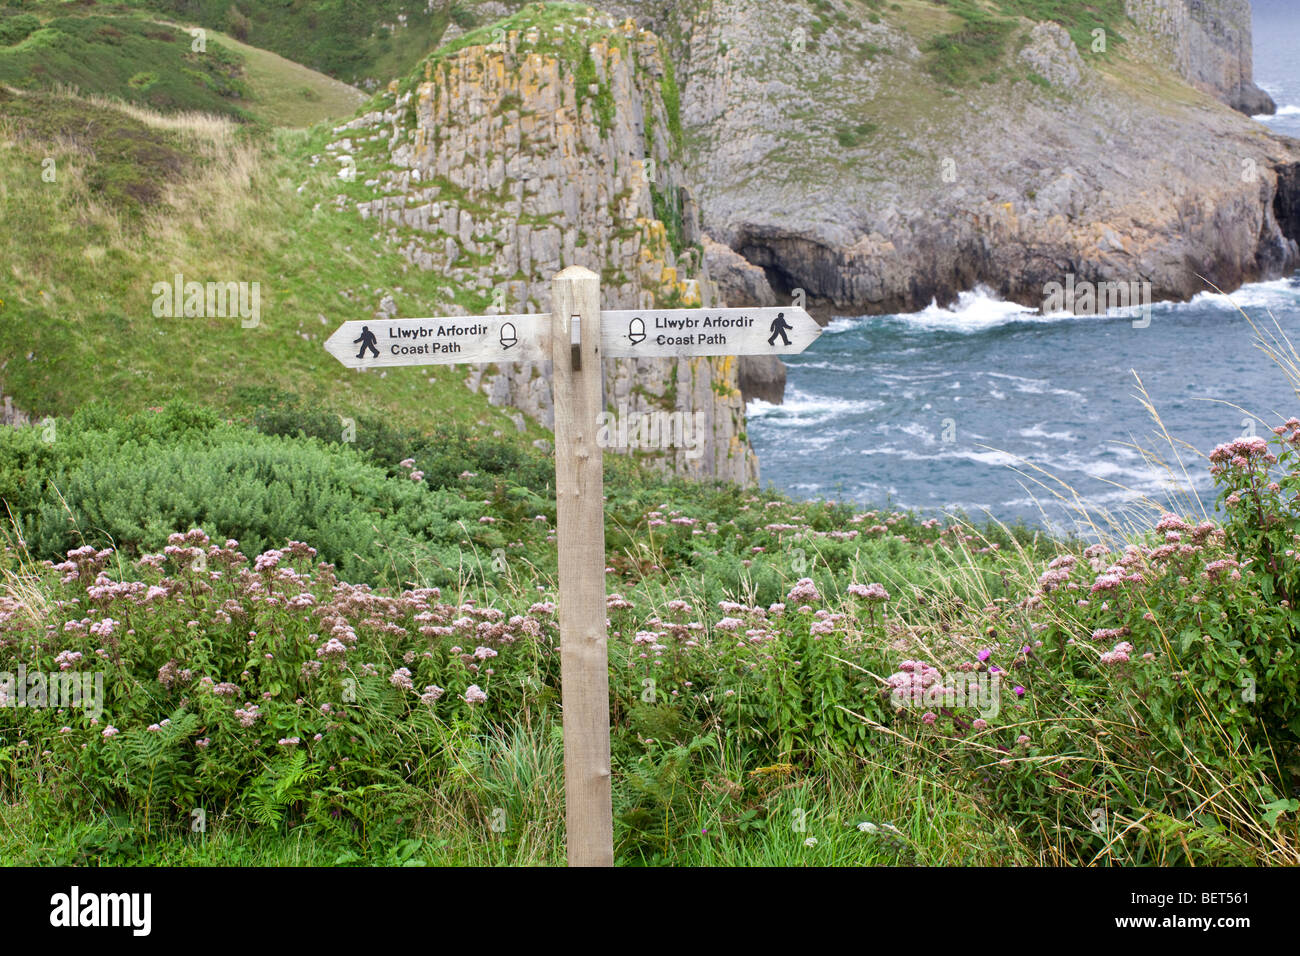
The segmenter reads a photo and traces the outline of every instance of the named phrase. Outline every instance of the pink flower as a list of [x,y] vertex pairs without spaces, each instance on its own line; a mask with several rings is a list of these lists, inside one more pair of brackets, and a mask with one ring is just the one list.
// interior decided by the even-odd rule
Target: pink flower
[[811,578],[800,578],[787,596],[788,602],[802,605],[812,601],[821,601],[821,597]]
[[849,585],[848,590],[849,594],[869,601],[878,602],[888,601],[890,597],[883,585],[874,582],[867,585],[854,583]]
[[1121,583],[1120,577],[1115,574],[1103,574],[1096,579],[1091,589],[1091,593],[1109,591],[1118,589]]
[[1116,644],[1112,650],[1105,652],[1100,655],[1100,662],[1104,664],[1112,664],[1125,663],[1129,661],[1134,649],[1132,644],[1126,641]]
[[488,698],[485,692],[476,685],[471,685],[467,689],[462,699],[467,703],[472,705],[478,703],[486,702]]
[[255,570],[260,571],[268,571],[277,567],[282,557],[284,556],[282,551],[271,549],[258,556],[255,560],[254,565]]

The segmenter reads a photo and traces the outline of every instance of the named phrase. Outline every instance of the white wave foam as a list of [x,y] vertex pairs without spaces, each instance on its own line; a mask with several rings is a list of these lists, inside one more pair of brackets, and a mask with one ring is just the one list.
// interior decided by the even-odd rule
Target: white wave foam
[[1188,304],[1169,303],[1165,305],[1176,310],[1184,307],[1207,306],[1235,312],[1239,309],[1260,309],[1275,310],[1285,308],[1294,308],[1300,304],[1300,285],[1293,284],[1291,280],[1286,278],[1265,282],[1248,284],[1229,294],[1206,292],[1198,294]]
[[1041,422],[1030,427],[1019,431],[1020,437],[1031,438],[1043,438],[1055,441],[1078,441],[1078,438],[1069,431],[1055,432],[1046,431],[1044,427],[1046,423]]
[[761,420],[768,424],[784,427],[818,425],[840,416],[869,412],[883,406],[884,402],[876,400],[858,400],[811,394],[797,389],[788,389],[783,404],[774,404],[758,399],[751,400],[746,407],[747,418]]
[[836,317],[823,328],[823,334],[836,334],[848,331],[858,327],[862,324],[862,319],[857,317]]
[[844,372],[854,374],[861,374],[862,370],[861,366],[849,364],[838,364],[833,362],[817,361],[799,361],[797,364],[800,369],[813,369],[837,372]]
[[1012,387],[1019,393],[1035,395],[1051,394],[1072,398],[1080,401],[1084,401],[1084,396],[1077,391],[1052,387],[1047,380],[1028,378],[1007,373],[987,372],[988,377],[1003,379],[1012,383]]
[[987,287],[979,286],[973,290],[959,293],[958,299],[951,307],[940,307],[935,300],[927,307],[919,312],[899,315],[894,317],[911,325],[927,330],[973,332],[983,330],[1016,321],[1042,318],[1035,309],[999,299]]

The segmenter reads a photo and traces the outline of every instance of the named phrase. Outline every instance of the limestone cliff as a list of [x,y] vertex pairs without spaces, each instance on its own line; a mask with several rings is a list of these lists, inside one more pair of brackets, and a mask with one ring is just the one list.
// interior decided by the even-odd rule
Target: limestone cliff
[[[460,292],[451,311],[547,312],[550,276],[569,264],[584,265],[601,275],[604,308],[685,307],[698,304],[709,289],[695,202],[684,163],[675,79],[659,40],[630,21],[620,23],[592,9],[531,6],[505,20],[457,37],[434,52],[409,81],[393,84],[365,114],[337,129],[332,154],[352,156],[357,168],[385,170],[365,183],[370,195],[355,202],[355,213],[375,221],[379,238],[398,246],[414,265],[441,272]],[[702,414],[705,447],[637,452],[682,474],[751,483],[757,480],[757,462],[746,438],[737,364],[733,359],[607,361],[604,373],[607,406],[611,412]],[[553,423],[548,366],[474,367],[466,381],[496,403],[516,407],[549,427]]]
[[1170,58],[1180,74],[1196,87],[1212,94],[1234,108],[1249,115],[1274,113],[1276,108],[1271,98],[1254,84],[1253,64],[1252,14],[1250,0],[1126,0],[1127,12],[1164,55]]
[[[1300,265],[1300,223],[1284,213],[1296,204],[1286,193],[1300,149],[1217,100],[1249,98],[1249,15],[1238,0],[1158,1],[1096,28],[1088,5],[1007,0],[960,4],[777,0],[613,2],[608,6],[637,13],[673,42],[682,88],[682,113],[705,231],[762,268],[779,296],[801,287],[814,307],[843,312],[914,310],[982,282],[1005,297],[1041,306],[1044,286],[1072,272],[1082,281],[1149,281],[1155,298],[1183,299],[1205,289],[1205,278],[1226,290]],[[1062,23],[1036,22],[1016,12],[1055,9]],[[1169,14],[1167,33],[1156,27],[1161,7]]]
[[[496,290],[501,310],[545,309],[549,274],[574,261],[601,272],[608,307],[695,302],[714,286],[733,305],[781,301],[801,289],[814,312],[870,313],[915,310],[982,283],[1006,298],[1041,306],[1048,286],[1066,280],[1148,284],[1155,299],[1185,299],[1213,284],[1226,290],[1300,266],[1300,146],[1238,113],[1265,108],[1252,81],[1248,0],[1129,0],[1084,5],[1062,0],[604,0],[621,24],[589,7],[461,0],[465,29],[342,134],[387,151],[390,167],[359,206],[418,266],[442,271],[462,285],[461,308],[481,309]],[[705,412],[709,423],[709,452],[699,461],[671,452],[666,460],[687,473],[752,480],[757,468],[745,439],[741,396],[780,399],[782,366],[702,361],[609,366],[605,376],[610,407]],[[544,368],[476,370],[469,384],[548,422]]]

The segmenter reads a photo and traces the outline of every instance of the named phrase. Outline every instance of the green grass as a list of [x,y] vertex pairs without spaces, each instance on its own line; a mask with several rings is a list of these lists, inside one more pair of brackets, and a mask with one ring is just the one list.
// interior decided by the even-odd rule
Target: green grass
[[951,8],[964,19],[964,24],[960,29],[934,37],[922,47],[927,56],[925,68],[938,82],[955,87],[965,86],[988,75],[1003,59],[1007,42],[1015,28],[1014,22],[992,16],[983,7],[977,6],[970,0],[951,0]]
[[[409,71],[413,64],[435,46],[451,19],[441,3],[428,12],[426,3],[413,3],[408,0],[318,0],[290,3],[262,0],[128,0],[133,7],[235,35],[240,40],[291,59],[317,71],[355,85],[367,80],[381,85]],[[398,14],[405,14],[406,26],[399,25]],[[398,26],[395,30],[386,29],[382,24]]]
[[[373,227],[352,213],[340,214],[325,205],[342,186],[328,160],[313,168],[310,156],[322,153],[327,134],[243,131],[203,121],[129,115],[114,106],[43,94],[10,102],[1,121],[11,133],[0,147],[5,197],[0,243],[9,274],[0,304],[5,390],[17,406],[37,415],[68,413],[92,397],[111,394],[137,409],[185,396],[237,411],[237,389],[275,385],[341,409],[380,411],[398,424],[428,423],[433,403],[443,421],[515,430],[507,415],[464,387],[462,369],[413,367],[364,373],[347,370],[325,353],[322,342],[344,319],[370,316],[384,293],[394,294],[401,315],[439,314],[452,305],[485,306],[487,297],[452,287],[440,275],[411,267],[398,253],[372,241]],[[176,272],[196,281],[260,283],[261,324],[245,329],[238,318],[155,318],[153,283],[170,281]],[[53,160],[57,181],[47,183],[41,175],[47,160]]]
[[1094,30],[1104,29],[1107,47],[1125,42],[1119,27],[1130,24],[1122,0],[1094,0],[1090,3],[1071,0],[994,0],[990,5],[976,0],[935,0],[962,20],[962,26],[930,37],[921,47],[926,54],[925,68],[936,80],[950,87],[968,86],[975,82],[996,82],[999,76],[998,68],[1017,29],[1016,18],[1061,24],[1068,31],[1082,55],[1091,55]]
[[[664,842],[638,828],[645,818],[615,818],[617,865],[696,866],[960,866],[1033,865],[1039,861],[1011,828],[988,819],[976,802],[939,778],[920,775],[913,759],[885,742],[869,762],[836,760],[819,770],[750,774],[735,749],[700,769],[709,777],[688,782],[684,800],[668,811],[668,826],[689,833]],[[39,832],[30,804],[0,800],[0,859],[9,865],[254,866],[439,866],[564,865],[563,800],[557,714],[547,725],[468,740],[461,765],[480,776],[427,795],[425,807],[405,819],[383,821],[366,835],[346,840],[306,824],[255,828],[210,816],[203,831],[145,841],[122,820],[107,816],[72,822],[55,832]],[[620,767],[614,781],[616,802],[636,792]],[[492,807],[502,804],[504,829],[493,830]],[[867,822],[877,826],[875,833],[858,827]]]
[[870,139],[880,128],[880,124],[869,121],[850,127],[841,128],[837,133],[837,142],[844,148],[855,148]]
[[1093,41],[1093,29],[1105,29],[1107,46],[1126,42],[1119,29],[1130,25],[1123,0],[998,0],[998,7],[1006,14],[1043,22],[1056,22],[1065,27],[1082,55],[1090,55]]
[[[193,52],[189,35],[173,27],[127,17],[89,16],[60,16],[44,20],[41,27],[12,45],[0,45],[0,83],[24,89],[49,89],[71,85],[86,94],[101,94],[166,112],[203,111],[245,120],[252,118],[245,105],[250,93],[240,75],[240,58],[215,41],[207,44],[206,52]],[[14,19],[13,8],[4,8],[0,13]]]
[[[94,157],[84,179],[87,189],[127,217],[137,217],[145,210],[160,203],[166,184],[179,182],[196,164],[197,158],[176,134],[156,130],[127,113],[109,108],[84,108],[80,101],[52,95],[18,96],[0,88],[0,101],[4,106],[4,116],[11,129],[27,142],[64,142]],[[32,169],[29,162],[15,179],[15,187],[25,179],[43,182],[38,174],[43,168]],[[56,159],[53,174],[58,172]]]
[[302,128],[322,121],[350,117],[365,100],[364,95],[355,88],[272,52],[248,45],[222,33],[209,33],[219,44],[233,51],[242,58],[242,79],[249,91],[250,101],[245,108],[259,120],[274,126]]
[[306,127],[321,121],[352,115],[365,99],[361,91],[299,64],[209,28],[201,49],[194,49],[195,39],[184,25],[150,19],[146,12],[76,6],[67,15],[42,21],[31,13],[15,14],[12,8],[0,8],[0,82],[25,90],[75,89],[84,94],[114,98],[167,113],[200,111],[277,126]]

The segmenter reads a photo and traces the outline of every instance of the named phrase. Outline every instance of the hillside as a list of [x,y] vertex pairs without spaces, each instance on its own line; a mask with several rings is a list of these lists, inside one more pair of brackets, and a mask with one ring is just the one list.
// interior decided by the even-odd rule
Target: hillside
[[1300,264],[1300,224],[1287,214],[1300,145],[1271,133],[1221,100],[1259,109],[1242,74],[1249,71],[1249,6],[1240,2],[1190,4],[1182,0],[1070,3],[1048,0],[815,0],[758,0],[697,4],[611,2],[610,9],[636,16],[666,37],[678,65],[688,156],[700,184],[699,200],[704,230],[762,268],[779,295],[798,287],[839,315],[917,310],[981,283],[1006,298],[1039,307],[1045,285],[1073,272],[1080,280],[1150,282],[1154,299],[1185,299],[1205,288],[1203,277],[1224,289],[1284,274]]
[[305,126],[354,112],[365,97],[356,89],[287,59],[243,43],[223,33],[160,20],[148,12],[91,3],[73,5],[44,3],[18,7],[0,7],[0,83],[25,90],[61,91],[71,89],[84,95],[108,97],[166,113],[194,111],[280,126]]
[[[318,400],[346,417],[353,402],[392,408],[401,422],[415,421],[420,413],[397,397],[436,383],[453,415],[483,402],[459,387],[466,370],[405,368],[366,377],[335,367],[319,343],[343,319],[372,314],[465,314],[496,308],[544,311],[551,274],[576,261],[602,272],[609,306],[698,301],[706,276],[681,159],[680,123],[656,38],[561,4],[504,22],[504,30],[542,69],[525,83],[483,90],[478,66],[494,34],[461,35],[375,99],[355,121],[304,133],[247,131],[228,123],[149,114],[59,94],[14,93],[4,121],[15,131],[6,163],[38,174],[16,178],[5,213],[16,280],[0,317],[14,347],[0,361],[5,393],[29,415],[68,412],[106,386],[125,403],[158,404],[173,396],[208,397],[236,411],[240,388],[272,386]],[[753,481],[757,469],[746,439],[735,361],[685,360],[609,363],[610,407],[699,413],[704,430],[694,449],[645,450],[643,456],[698,475]],[[154,314],[154,286],[179,274],[189,281],[258,284],[262,314],[247,328],[229,316],[176,318]],[[508,411],[509,429],[531,433],[551,422],[544,368],[471,369],[468,385]],[[235,46],[231,53],[255,90],[261,84],[271,95],[257,102],[264,120],[302,122],[304,110],[346,103],[346,97],[297,102],[295,67]],[[548,127],[537,123],[523,139],[507,143],[504,119],[571,111],[573,128],[586,131],[568,160],[562,161]],[[558,185],[577,179],[588,183],[575,208]],[[524,191],[516,176],[527,156],[537,178]],[[656,183],[641,172],[645,156],[659,163]],[[353,180],[338,177],[345,154],[359,173]],[[53,184],[38,176],[47,158],[59,172]],[[595,100],[586,95],[588,69],[601,88]],[[82,210],[75,233],[61,209]],[[502,157],[515,150],[508,186]],[[580,41],[566,30],[584,20]],[[495,180],[475,178],[481,164]],[[58,130],[80,131],[68,142]],[[79,290],[94,285],[92,301]]]
[[[320,343],[342,320],[371,312],[385,294],[399,287],[415,308],[437,310],[446,296],[435,276],[406,272],[400,254],[372,245],[366,223],[321,209],[311,195],[329,196],[334,171],[311,166],[312,140],[307,132],[251,132],[230,121],[168,116],[64,95],[3,93],[4,228],[0,232],[9,277],[0,310],[0,332],[8,344],[0,358],[0,382],[15,406],[37,417],[70,412],[92,398],[110,396],[130,409],[158,405],[175,396],[196,398],[233,412],[243,411],[240,388],[288,390],[348,417],[383,411],[399,424],[426,422],[425,396],[435,388],[443,418],[515,430],[510,419],[461,386],[455,370],[402,369],[375,375],[350,374],[325,353]],[[250,307],[253,284],[257,283],[257,313],[212,315],[170,317],[155,315],[155,283],[171,284],[178,273],[187,281],[245,283]]]
[[129,0],[126,5],[231,34],[241,41],[288,58],[347,83],[372,90],[405,73],[438,42],[444,30],[454,21],[473,23],[453,0],[315,0],[309,3],[265,0]]
[[245,106],[252,94],[240,76],[241,59],[216,41],[200,52],[194,49],[192,38],[180,29],[141,18],[99,15],[82,11],[71,12],[63,3],[32,8],[0,7],[0,83],[28,89],[76,88],[83,93],[111,96],[133,104],[164,111],[200,111],[245,120],[252,118]]

